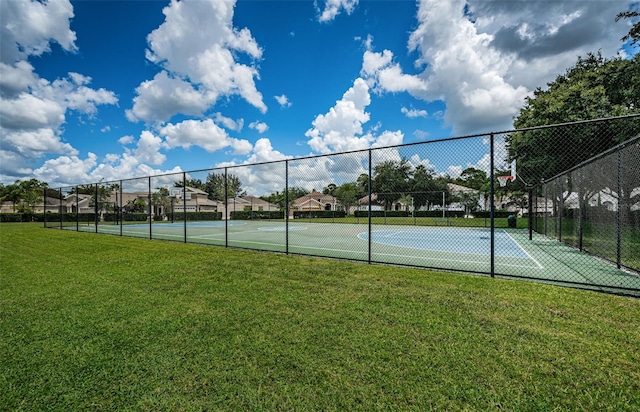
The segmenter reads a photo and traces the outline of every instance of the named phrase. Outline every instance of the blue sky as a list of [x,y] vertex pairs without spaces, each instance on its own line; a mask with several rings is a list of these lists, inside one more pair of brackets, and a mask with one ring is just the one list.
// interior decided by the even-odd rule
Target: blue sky
[[[258,162],[429,140],[457,135],[509,129],[525,98],[574,64],[578,55],[600,50],[605,57],[636,53],[620,42],[631,22],[613,22],[617,13],[638,5],[623,1],[387,1],[341,0],[293,1],[49,1],[7,0],[0,2],[1,35],[0,40],[0,181],[6,183],[34,177],[55,186],[124,179],[131,177]],[[482,167],[487,149],[478,144],[478,151],[460,159],[460,164],[437,166],[438,172],[454,174],[469,166]]]

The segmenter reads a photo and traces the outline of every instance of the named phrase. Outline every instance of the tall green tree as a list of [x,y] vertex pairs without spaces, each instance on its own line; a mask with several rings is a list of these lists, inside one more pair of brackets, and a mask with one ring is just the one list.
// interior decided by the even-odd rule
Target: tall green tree
[[328,194],[332,196],[336,195],[335,194],[335,192],[338,186],[334,183],[330,183],[324,188],[323,189],[322,193],[324,194]]
[[355,183],[357,188],[358,194],[358,199],[368,196],[369,192],[369,187],[370,181],[368,173],[363,173],[361,174],[360,174]]
[[15,186],[10,190],[10,195],[12,203],[17,202],[17,210],[14,203],[14,210],[20,213],[33,213],[36,204],[42,203],[43,199],[44,189],[47,184],[36,179],[29,179],[31,180],[17,181],[15,182]]
[[[277,191],[267,196],[261,196],[260,198],[278,206],[280,210],[284,211],[286,208],[286,189],[281,192]],[[309,193],[308,191],[300,187],[290,187],[288,197],[290,207],[296,199],[305,195]]]
[[336,188],[334,191],[334,195],[338,201],[342,204],[345,209],[346,214],[350,214],[350,209],[357,204],[359,197],[359,191],[358,187],[356,183],[344,183]]
[[442,205],[442,194],[445,193],[445,198],[449,198],[449,191],[447,181],[443,178],[436,176],[435,171],[427,168],[423,165],[418,165],[413,173],[410,185],[413,199],[412,200],[414,209],[418,210],[425,206],[429,210],[435,205]]
[[469,167],[464,169],[460,175],[456,180],[456,183],[473,189],[480,190],[489,180],[485,171],[473,167]]
[[200,190],[205,191],[205,183],[203,183],[201,179],[197,179],[194,178],[190,179],[186,179],[186,184],[181,180],[173,182],[173,186],[177,188],[181,188],[186,185],[188,187],[194,188]]
[[20,185],[20,181],[18,179],[15,183],[7,185],[4,189],[4,194],[3,199],[11,202],[14,213],[17,211],[17,206],[22,200],[22,189]]
[[[624,42],[631,40],[631,44],[632,46],[639,42],[640,42],[640,11],[636,10],[631,10],[622,12],[617,15],[615,21],[617,22],[623,19],[637,19],[633,25],[630,30],[621,40]],[[637,8],[637,2],[636,5]]]
[[159,187],[152,193],[151,198],[151,203],[154,207],[156,212],[162,209],[162,215],[165,215],[171,204],[171,200],[169,190],[164,187]]
[[227,198],[242,196],[246,194],[242,188],[242,182],[236,175],[227,173],[226,192],[225,194],[225,174],[212,172],[207,177],[203,190],[207,192],[210,199],[214,200],[223,201]]
[[413,168],[405,157],[400,160],[393,160],[385,161],[375,166],[374,171],[374,175],[372,179],[372,186],[373,190],[377,195],[377,199],[383,202],[385,210],[390,210],[392,204],[400,198],[410,190],[410,180]]
[[[89,207],[93,208],[99,215],[104,211],[111,211],[114,209],[114,205],[110,202],[111,196],[116,190],[119,190],[119,184],[90,184],[88,185],[84,185],[78,186],[78,193],[90,195]],[[98,219],[97,214],[95,219]]]
[[135,198],[137,199],[129,200],[124,206],[123,204],[123,209],[124,213],[145,213],[147,209],[147,203],[145,198],[139,197]]
[[[599,54],[589,53],[586,58],[579,58],[575,66],[568,69],[566,73],[558,76],[546,89],[539,88],[535,90],[533,96],[529,97],[514,122],[515,129],[630,114],[640,112],[640,53],[631,59],[614,58],[610,60],[605,59]],[[508,153],[508,160],[518,159],[518,172],[529,184],[537,183],[540,179],[549,178],[637,134],[640,121],[591,123],[563,129],[562,135],[559,129],[546,129],[511,133],[506,138]]]

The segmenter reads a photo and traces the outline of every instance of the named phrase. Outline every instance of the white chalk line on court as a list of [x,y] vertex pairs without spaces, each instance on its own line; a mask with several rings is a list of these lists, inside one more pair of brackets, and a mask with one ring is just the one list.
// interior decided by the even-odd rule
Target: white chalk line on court
[[503,229],[503,233],[505,233],[528,257],[530,259],[538,266],[538,269],[544,269],[544,267],[521,246],[518,241],[515,240],[511,235],[511,234],[504,230]]
[[[463,263],[470,264],[490,264],[486,261],[479,261],[459,259],[443,258],[409,255],[402,255],[386,253],[377,252],[373,252],[372,254],[385,256],[409,258],[413,259],[438,261],[453,262]],[[531,269],[544,269],[541,267],[536,267],[519,265],[515,264],[505,263],[499,262],[498,265],[501,266],[506,266],[518,268]]]
[[[443,258],[430,257],[413,255],[405,255],[374,252],[371,254],[399,258],[403,258],[407,260],[415,259],[420,260],[453,262],[478,265],[488,264],[490,262],[459,259]],[[289,249],[307,249],[334,252],[349,252],[367,254],[366,249],[360,252],[356,250],[346,251],[343,249],[337,249],[329,248],[294,245],[289,245]],[[525,269],[543,269],[543,267],[537,266],[539,267],[526,266],[500,262],[499,265]],[[242,243],[257,244],[273,246],[283,246],[285,245],[263,242],[241,241],[236,240],[235,243]]]
[[[440,261],[479,265],[487,264],[488,262],[484,261],[444,258],[430,257],[415,255],[405,255],[388,253],[372,252],[376,255],[398,258],[403,258],[408,260],[413,259],[431,261]],[[541,265],[525,251],[525,252],[534,263],[536,263],[536,267],[499,262],[498,265],[518,268],[531,269],[537,269],[541,270],[545,268]],[[289,248],[317,250],[332,252],[342,252],[344,253],[346,249],[338,249],[296,245],[289,245]],[[240,243],[284,247],[285,245],[279,243],[275,243],[248,241],[229,239],[229,243]],[[224,238],[223,234],[218,235],[210,235],[188,236],[188,239],[195,239],[212,240],[216,238]],[[184,239],[184,234],[158,234],[156,238],[167,237],[179,238]],[[140,235],[141,231],[127,231],[123,230],[122,234],[127,233]],[[367,253],[367,250],[360,252],[356,250],[346,252],[359,253]],[[112,232],[119,233],[115,228]],[[241,233],[248,233],[248,231]]]

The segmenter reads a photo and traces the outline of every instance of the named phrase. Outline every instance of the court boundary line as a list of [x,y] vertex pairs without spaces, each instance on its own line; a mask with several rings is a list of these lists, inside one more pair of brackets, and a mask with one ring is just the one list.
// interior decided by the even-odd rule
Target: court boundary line
[[510,233],[503,229],[502,228],[502,232],[506,234],[526,255],[538,266],[538,269],[544,269],[544,266],[541,264],[523,248],[518,241],[513,238]]
[[[402,229],[398,228],[392,229],[386,229],[372,230],[371,234],[375,233],[388,232],[392,235],[396,235],[408,232],[422,230],[420,229],[431,228],[454,230],[463,229],[480,231],[484,229],[489,230],[488,228],[462,227],[458,228],[446,227],[441,228],[439,227],[426,226],[422,227],[415,227],[408,229]],[[506,234],[511,242],[513,242],[525,255],[525,257],[497,255],[494,255],[499,258],[510,259],[523,259],[532,260],[536,266],[537,269],[544,269],[544,267],[520,246],[519,242],[512,237],[502,228],[502,232]],[[372,243],[393,247],[398,247],[408,249],[416,249],[434,252],[445,253],[453,253],[476,256],[490,256],[490,253],[469,253],[457,251],[448,251],[419,248],[415,248],[408,246],[378,242],[371,240]],[[369,232],[362,232],[356,235],[360,240],[369,242],[369,237]],[[519,267],[527,268],[530,266],[516,266]],[[361,235],[367,236],[367,239],[362,238]],[[383,234],[383,238],[387,238],[389,237]]]
[[[372,255],[385,256],[396,258],[403,258],[407,260],[430,261],[440,261],[473,265],[481,265],[489,263],[479,260],[456,259],[410,254],[405,255],[394,253],[376,252],[372,252]],[[529,269],[544,270],[543,266],[529,254],[523,250],[527,256],[527,261],[532,260],[535,266],[522,265],[518,264],[502,262],[496,262],[500,266],[511,267],[523,269]],[[359,254],[359,250],[350,250],[298,245],[293,244],[289,244],[289,248],[293,248],[334,252],[351,252],[355,254]],[[286,245],[279,243],[262,242],[247,240],[238,240],[230,238],[227,242],[261,245],[286,248]],[[224,233],[214,234],[191,236],[187,235],[187,241],[191,239],[214,240],[219,239],[224,241]],[[184,239],[184,234],[172,234],[162,233],[151,239],[174,238]],[[102,229],[109,229],[102,232],[108,234],[119,234],[118,226],[102,226]],[[450,252],[462,255],[490,257],[490,255],[455,252]],[[143,232],[138,231],[132,231],[122,230],[123,234],[141,235]],[[500,259],[522,259],[522,258],[506,256],[495,256]],[[445,253],[449,252],[437,251],[429,249],[419,249],[426,252]],[[258,230],[242,231],[238,233],[245,233],[266,232]],[[389,245],[382,243],[377,244],[387,247],[401,247],[403,246]],[[148,233],[143,233],[146,236],[130,236],[149,239]],[[517,241],[505,232],[513,242],[520,246]],[[359,237],[359,234],[354,236],[361,241],[368,241]],[[398,229],[394,233],[401,233],[407,231]],[[218,228],[219,226],[210,226]],[[217,246],[221,245],[213,244]]]

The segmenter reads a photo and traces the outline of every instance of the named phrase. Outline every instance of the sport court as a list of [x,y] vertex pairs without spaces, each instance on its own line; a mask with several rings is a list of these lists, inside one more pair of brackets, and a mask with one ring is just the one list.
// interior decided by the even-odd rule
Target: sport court
[[[128,236],[204,244],[364,261],[480,273],[491,273],[491,236],[489,228],[447,227],[391,225],[372,225],[370,235],[368,224],[318,223],[304,221],[266,221],[231,221],[167,222],[115,225],[99,225],[97,231],[101,233]],[[494,265],[496,275],[530,278],[542,281],[566,282],[600,290],[607,290],[607,286],[618,288],[640,289],[640,277],[558,242],[535,233],[530,241],[527,229],[495,229]],[[96,226],[80,224],[80,231],[96,231]]]

